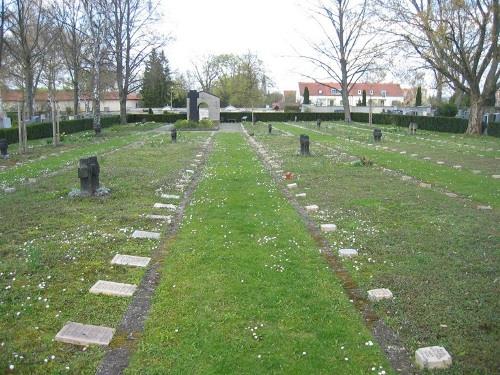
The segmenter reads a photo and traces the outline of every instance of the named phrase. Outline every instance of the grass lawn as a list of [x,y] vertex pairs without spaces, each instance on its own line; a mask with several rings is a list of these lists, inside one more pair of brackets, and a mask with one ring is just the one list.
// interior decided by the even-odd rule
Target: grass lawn
[[[87,291],[99,279],[128,283],[139,283],[144,271],[128,267],[111,266],[110,261],[115,253],[149,256],[158,248],[160,242],[131,239],[131,232],[135,229],[164,231],[163,225],[148,220],[142,215],[152,213],[163,214],[152,209],[155,202],[162,202],[159,192],[171,193],[181,172],[201,149],[201,143],[206,137],[206,133],[183,133],[177,144],[171,144],[169,133],[158,134],[148,133],[137,134],[130,128],[131,133],[108,137],[110,129],[105,130],[104,141],[82,143],[60,156],[50,158],[54,165],[76,162],[81,155],[108,150],[117,151],[99,157],[101,168],[101,184],[111,189],[112,193],[109,197],[81,199],[68,197],[68,192],[79,186],[76,167],[53,176],[40,178],[34,184],[19,186],[15,194],[0,194],[0,354],[0,373],[13,364],[15,372],[28,374],[45,374],[66,373],[93,374],[104,353],[104,349],[93,347],[86,349],[52,341],[57,333],[67,321],[117,327],[130,299],[93,295]],[[135,140],[143,140],[134,146],[118,148]],[[48,159],[36,162],[46,167]]]
[[9,145],[10,158],[6,160],[0,159],[0,187],[13,185],[24,182],[30,178],[36,178],[42,174],[52,172],[77,162],[79,158],[111,151],[148,136],[144,131],[154,129],[162,124],[148,123],[140,126],[132,125],[118,125],[108,128],[104,128],[100,136],[96,137],[93,131],[85,131],[64,136],[63,141],[57,148],[48,143],[49,139],[32,140],[28,142],[29,152],[25,154],[18,154],[18,144]]
[[[321,142],[355,156],[368,158],[380,166],[395,170],[423,181],[441,189],[456,193],[480,203],[500,208],[500,180],[492,178],[493,174],[500,175],[500,139],[489,138],[485,140],[488,144],[487,149],[492,151],[483,151],[482,157],[465,153],[462,149],[467,142],[461,143],[450,134],[439,136],[443,142],[447,139],[443,146],[437,146],[433,143],[400,133],[398,138],[405,138],[407,143],[411,143],[412,149],[403,144],[391,141],[391,135],[380,144],[375,145],[369,132],[355,128],[349,131],[344,130],[347,126],[343,123],[323,123],[319,130],[311,123],[283,124],[275,124],[276,129],[284,129],[288,132],[298,136],[308,130],[312,142]],[[474,147],[482,149],[486,147],[473,142]],[[431,160],[424,160],[427,155],[432,155]],[[461,169],[453,168],[457,165],[462,165]],[[481,171],[476,175],[474,171]],[[436,164],[440,162],[445,164]]]
[[[298,136],[267,135],[267,126],[262,124],[253,128],[256,139],[264,144],[283,164],[283,169],[297,174],[298,192],[307,192],[302,204],[317,204],[321,210],[311,216],[319,223],[335,223],[339,229],[327,236],[334,252],[341,248],[357,248],[361,254],[343,263],[363,291],[382,287],[391,289],[395,297],[393,301],[376,304],[375,309],[403,339],[410,352],[422,346],[442,345],[452,354],[454,363],[451,369],[439,373],[462,374],[490,374],[498,372],[500,355],[498,280],[500,260],[500,245],[498,196],[487,193],[497,191],[500,181],[484,176],[473,175],[466,171],[455,170],[456,179],[449,168],[419,160],[410,159],[406,154],[392,153],[363,144],[353,143],[335,132],[340,126],[333,124],[332,135],[322,135],[309,131],[284,124],[274,124],[275,128],[295,134],[307,133],[311,136],[313,157],[297,157],[299,147]],[[353,165],[346,154],[351,153],[360,156],[365,155],[380,165],[400,170],[405,174],[438,184],[448,177],[447,188],[460,194],[467,191],[465,180],[470,179],[471,186],[476,185],[478,193],[471,193],[472,197],[493,206],[492,210],[476,210],[476,202],[448,197],[435,189],[425,189],[412,182],[407,182],[378,168]],[[424,139],[421,145],[421,155],[430,147]],[[457,139],[450,135],[440,135],[444,140]],[[500,140],[494,140],[498,149]]]
[[373,338],[336,278],[332,273],[299,216],[282,195],[241,134],[222,134],[216,136],[216,146],[202,180],[186,213],[182,227],[169,251],[163,271],[163,278],[154,298],[152,309],[143,337],[128,369],[128,374],[207,374],[242,373],[249,374],[277,373],[312,374],[352,374],[392,372],[377,344],[371,345]]

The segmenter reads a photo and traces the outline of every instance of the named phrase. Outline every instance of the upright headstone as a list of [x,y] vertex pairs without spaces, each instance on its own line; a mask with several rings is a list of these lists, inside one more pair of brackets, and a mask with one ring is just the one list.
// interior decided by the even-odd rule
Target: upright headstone
[[417,131],[418,125],[414,122],[410,122],[409,125],[409,130],[410,134],[415,135]]
[[377,128],[373,130],[373,133],[374,141],[381,141],[382,136],[382,132],[381,129],[377,129]]
[[1,156],[3,159],[7,159],[9,157],[8,152],[8,143],[6,139],[0,139],[0,152]]
[[318,118],[317,121],[317,127],[320,128],[321,126],[321,119]]
[[301,134],[303,135],[300,135],[300,142],[301,152],[300,150],[301,155],[310,155],[309,146],[310,142],[309,137],[308,135]]
[[177,129],[175,128],[174,127],[171,131],[171,139],[173,143],[176,143],[177,135]]
[[189,103],[189,109],[188,107],[189,114],[188,119],[194,121],[199,121],[199,117],[198,102],[199,95],[198,91],[194,90],[190,90],[188,93]]
[[84,194],[94,195],[99,187],[99,179],[100,169],[98,161],[96,156],[92,156],[92,157],[80,159],[79,164],[78,172],[78,176],[80,179],[81,189],[81,193]]
[[268,133],[271,134],[272,132],[272,124],[268,124]]

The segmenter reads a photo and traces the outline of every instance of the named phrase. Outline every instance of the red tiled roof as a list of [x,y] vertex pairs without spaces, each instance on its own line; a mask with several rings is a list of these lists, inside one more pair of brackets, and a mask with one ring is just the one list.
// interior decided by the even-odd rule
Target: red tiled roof
[[[22,90],[2,90],[1,94],[3,102],[19,102],[23,100],[24,94]],[[73,91],[56,91],[56,97],[57,101],[73,101]],[[44,102],[48,101],[48,91],[38,91],[35,96],[35,102]],[[107,92],[103,94],[103,100],[118,100],[119,96],[117,91],[112,92]],[[141,98],[140,94],[136,93],[132,93],[127,96],[127,100],[140,100]],[[90,95],[85,94],[81,94],[80,97],[81,100],[89,100],[91,99]]]
[[[399,84],[391,83],[357,83],[352,86],[349,91],[349,95],[358,95],[358,90],[366,90],[368,96],[371,89],[373,91],[373,95],[380,96],[382,90],[386,90],[386,96],[404,96],[403,91]],[[334,88],[338,90],[338,95],[340,95],[340,84],[336,83],[324,83],[324,84],[312,82],[299,82],[299,89],[302,96],[306,86],[308,87],[310,96],[331,96],[331,89]],[[320,89],[323,93],[319,94]]]

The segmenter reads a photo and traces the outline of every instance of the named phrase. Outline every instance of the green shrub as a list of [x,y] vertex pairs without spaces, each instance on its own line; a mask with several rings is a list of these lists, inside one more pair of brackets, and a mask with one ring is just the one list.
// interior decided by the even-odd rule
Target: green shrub
[[176,129],[211,129],[215,127],[215,125],[212,120],[207,119],[203,119],[199,121],[200,122],[184,119],[176,121],[174,125]]
[[182,119],[186,119],[186,114],[166,113],[161,114],[152,114],[154,115],[148,114],[127,114],[127,123],[134,123],[141,122],[144,120],[147,122],[173,123],[174,123],[178,120]]
[[453,103],[441,103],[438,107],[436,111],[436,116],[449,117],[455,117],[458,112],[457,106]]

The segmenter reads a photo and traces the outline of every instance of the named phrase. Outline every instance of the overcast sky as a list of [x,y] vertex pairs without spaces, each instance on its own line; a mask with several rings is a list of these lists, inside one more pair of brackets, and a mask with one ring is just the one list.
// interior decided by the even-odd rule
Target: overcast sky
[[250,51],[258,55],[265,65],[266,70],[273,80],[277,89],[282,91],[288,89],[298,90],[298,80],[305,80],[298,72],[308,71],[309,65],[297,59],[294,50],[304,48],[306,34],[310,35],[317,29],[304,5],[295,0],[253,0],[249,1],[227,0],[163,0],[162,7],[163,18],[162,31],[175,38],[164,48],[172,68],[180,72],[184,72],[192,68],[191,61],[200,60],[203,55],[229,53],[240,54]]

